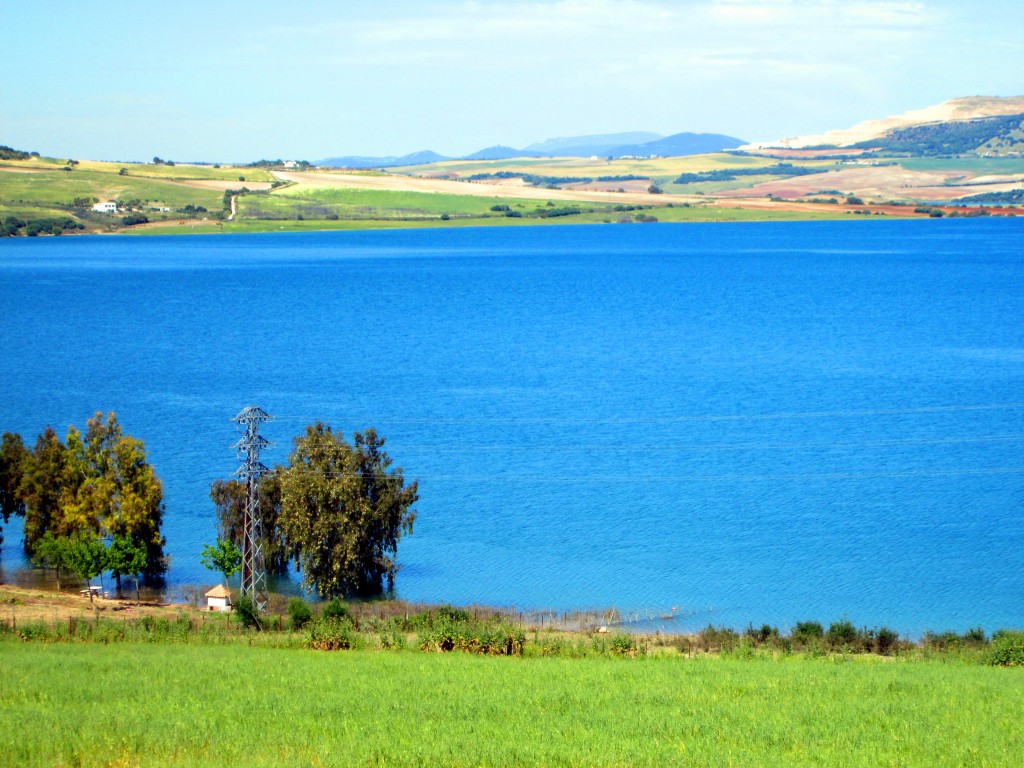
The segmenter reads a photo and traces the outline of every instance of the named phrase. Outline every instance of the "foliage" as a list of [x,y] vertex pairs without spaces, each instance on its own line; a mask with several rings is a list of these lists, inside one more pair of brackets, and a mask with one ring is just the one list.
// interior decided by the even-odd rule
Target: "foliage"
[[521,628],[499,617],[482,621],[472,620],[466,614],[465,618],[457,614],[441,612],[433,616],[430,625],[419,634],[418,643],[421,650],[443,652],[457,651],[487,655],[522,655],[526,640],[525,634]]
[[294,631],[300,630],[310,622],[312,618],[312,613],[308,604],[300,598],[296,597],[289,599],[287,608],[288,610],[290,628]]
[[[259,489],[263,536],[263,548],[266,568],[269,573],[283,574],[287,572],[289,557],[288,547],[279,524],[280,508],[280,484],[276,472],[262,477]],[[215,506],[218,523],[218,538],[233,542],[236,547],[241,549],[243,542],[246,487],[241,481],[233,480],[215,480],[210,487],[210,497]]]
[[1018,631],[1002,631],[996,633],[993,638],[988,660],[990,664],[998,666],[1011,666],[1020,667],[1024,666],[1024,632]]
[[120,594],[120,576],[130,576],[134,578],[136,589],[136,599],[139,600],[139,577],[146,569],[148,554],[147,549],[143,544],[134,542],[129,536],[121,535],[113,537],[107,552],[108,567],[117,580],[118,591]]
[[54,570],[57,578],[57,587],[59,592],[61,586],[60,577],[62,571],[72,570],[72,540],[67,537],[57,537],[47,531],[35,544],[32,550],[32,560],[37,564]]
[[67,216],[24,219],[12,216],[6,216],[0,226],[0,236],[9,237],[18,235],[21,229],[25,229],[25,235],[31,237],[41,234],[59,235],[68,230],[84,230],[84,225]]
[[234,605],[235,613],[242,625],[248,629],[261,629],[260,611],[255,603],[249,595],[241,594]]
[[740,168],[729,168],[695,172],[688,172],[680,174],[672,183],[680,185],[712,181],[733,181],[740,177],[748,176],[771,175],[791,177],[822,173],[827,169],[814,166],[798,166],[783,162],[766,167]]
[[[23,516],[25,512],[25,503],[18,493],[18,487],[24,472],[24,465],[29,452],[26,448],[20,435],[13,433],[4,433],[0,442],[0,519],[6,524],[12,515]],[[0,525],[0,543],[3,543],[2,527]]]
[[78,533],[70,540],[69,555],[69,569],[86,581],[91,602],[94,596],[91,587],[91,580],[101,575],[108,567],[108,560],[107,549],[98,536],[85,533]]
[[0,145],[0,160],[27,160],[39,156],[39,152],[28,152],[14,149],[5,145]]
[[839,649],[845,646],[852,646],[858,641],[858,632],[851,622],[847,620],[833,622],[829,627],[825,635],[825,639],[833,649]]
[[1024,204],[1024,188],[1019,188],[1000,192],[995,192],[978,194],[960,198],[957,202],[968,203],[1012,204]]
[[338,598],[333,598],[325,604],[321,611],[321,617],[325,619],[346,619],[351,617],[351,613],[348,607],[343,601]]
[[824,631],[822,625],[815,621],[803,621],[796,623],[792,632],[793,638],[805,641],[820,639],[824,636]]
[[306,647],[315,650],[330,651],[352,649],[357,641],[357,636],[355,629],[350,620],[338,618],[321,618],[311,623],[307,631],[305,642]]
[[328,426],[318,422],[307,427],[305,435],[297,439],[287,468],[280,472],[281,502],[281,527],[303,573],[304,585],[322,596],[374,595],[392,587],[398,567],[395,557],[400,536],[411,533],[415,516],[412,506],[418,498],[416,481],[406,484],[400,468],[389,469],[392,461],[382,449],[385,443],[372,429],[355,434],[352,446]]
[[163,510],[162,484],[147,461],[143,443],[123,433],[114,413],[105,416],[98,412],[88,423],[84,436],[73,426],[69,427],[65,444],[61,442],[52,428],[48,427],[39,435],[34,450],[23,460],[23,473],[18,492],[26,507],[24,531],[26,551],[32,554],[36,544],[47,532],[59,537],[87,534],[128,537],[133,544],[145,547],[147,554],[145,575],[158,578],[166,569],[163,551],[164,540],[160,532]]
[[207,569],[220,572],[225,578],[225,587],[229,585],[230,577],[240,571],[242,563],[242,553],[232,540],[226,540],[218,538],[214,545],[204,545],[201,555],[201,562]]
[[35,554],[38,542],[47,534],[66,537],[71,532],[65,522],[62,507],[62,500],[70,495],[69,458],[67,450],[51,427],[47,427],[38,437],[33,450],[24,459],[22,476],[17,493],[26,505],[23,533],[26,552],[31,555]]

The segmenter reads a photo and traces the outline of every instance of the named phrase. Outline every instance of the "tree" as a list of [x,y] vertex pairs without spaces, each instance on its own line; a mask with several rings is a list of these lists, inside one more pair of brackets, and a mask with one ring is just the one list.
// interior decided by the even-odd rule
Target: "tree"
[[101,575],[107,569],[108,563],[107,549],[98,537],[86,534],[79,534],[70,540],[69,555],[69,568],[86,581],[87,588],[91,602],[94,602],[91,586],[91,579]]
[[66,537],[57,537],[48,531],[35,542],[31,555],[32,561],[40,566],[55,569],[58,593],[61,588],[61,572],[65,570],[71,570],[72,559],[71,548],[71,540]]
[[[280,509],[280,482],[277,472],[264,476],[260,484],[260,512],[262,517],[263,547],[266,567],[268,572],[281,575],[288,572],[289,550],[279,525]],[[218,538],[233,541],[237,548],[242,548],[243,541],[246,486],[238,480],[216,480],[210,486],[210,497],[215,506],[218,520]]]
[[59,537],[80,534],[129,537],[135,545],[145,546],[147,553],[145,576],[158,577],[166,570],[163,548],[164,540],[160,532],[163,510],[162,485],[147,460],[143,443],[123,433],[114,413],[106,415],[98,412],[88,422],[84,436],[75,426],[69,427],[65,445],[48,426],[37,440],[34,451],[25,459],[19,494],[26,506],[24,531],[26,551],[32,555],[36,544],[47,532]]
[[51,427],[47,427],[38,437],[33,450],[26,456],[23,467],[23,473],[18,492],[26,507],[23,533],[25,549],[30,556],[34,554],[38,544],[47,533],[57,536],[67,533],[62,508],[62,501],[68,494],[68,451]]
[[208,569],[218,571],[224,575],[225,587],[229,586],[230,577],[241,570],[242,553],[231,539],[226,540],[218,538],[215,545],[204,545],[201,556],[201,563]]
[[[25,512],[25,504],[18,492],[24,471],[24,467],[28,452],[20,435],[12,433],[4,433],[0,442],[0,517],[3,523],[7,523],[12,515],[18,515],[23,516]],[[2,528],[0,528],[0,543],[3,542]]]
[[307,426],[305,435],[296,439],[288,467],[281,472],[281,526],[298,566],[303,572],[304,586],[327,598],[349,594],[370,595],[382,593],[386,579],[388,590],[392,588],[398,567],[395,556],[400,535],[412,533],[415,512],[411,508],[418,498],[416,481],[406,485],[400,468],[388,469],[392,461],[382,449],[385,443],[372,429],[354,435],[354,445],[350,445],[327,425],[319,423]]
[[137,543],[127,536],[114,536],[108,549],[108,566],[117,581],[117,590],[119,597],[121,593],[121,576],[132,576],[135,582],[136,600],[140,601],[139,586],[139,578],[146,568],[148,557],[147,549],[143,544]]

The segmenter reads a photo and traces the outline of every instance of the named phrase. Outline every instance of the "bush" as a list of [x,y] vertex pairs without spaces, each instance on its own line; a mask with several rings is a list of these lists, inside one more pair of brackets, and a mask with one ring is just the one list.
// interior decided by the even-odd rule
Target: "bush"
[[420,634],[419,643],[421,650],[442,652],[459,651],[489,655],[522,655],[525,642],[525,635],[521,629],[499,618],[483,622],[469,620],[467,612],[450,609],[447,613],[439,612],[432,617],[430,629]]
[[306,637],[305,646],[311,649],[329,651],[350,649],[354,647],[356,639],[356,634],[350,620],[339,618],[329,618],[315,621],[310,624]]
[[858,632],[851,622],[845,620],[837,622],[834,622],[830,625],[825,637],[831,647],[835,649],[846,647],[853,647],[857,645],[858,637]]
[[824,632],[822,625],[814,621],[797,622],[791,634],[792,639],[806,644],[823,638]]
[[261,629],[261,625],[258,607],[248,595],[241,595],[235,605],[235,612],[242,624],[246,628],[252,628]]
[[325,604],[321,612],[321,617],[326,620],[335,619],[351,619],[351,614],[347,605],[338,598],[334,598]]
[[291,598],[288,602],[287,608],[290,622],[290,628],[294,631],[300,630],[308,624],[312,618],[312,613],[305,601],[300,598]]
[[993,635],[992,645],[988,658],[988,664],[999,666],[1010,666],[1019,667],[1024,666],[1024,632],[1000,630]]

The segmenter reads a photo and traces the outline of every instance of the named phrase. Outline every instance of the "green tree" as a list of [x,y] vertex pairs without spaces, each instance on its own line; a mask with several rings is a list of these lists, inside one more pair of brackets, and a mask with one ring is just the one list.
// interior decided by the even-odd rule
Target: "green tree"
[[69,494],[69,462],[68,451],[52,428],[48,426],[38,437],[33,450],[25,457],[22,477],[18,492],[26,507],[23,533],[26,552],[31,556],[35,553],[37,545],[47,533],[60,537],[67,533],[61,501]]
[[201,556],[201,563],[208,569],[218,571],[224,575],[225,586],[229,586],[230,577],[240,571],[242,562],[242,553],[231,539],[226,540],[218,538],[215,545],[204,545]]
[[144,544],[134,542],[129,536],[114,536],[108,549],[108,567],[116,579],[118,596],[121,594],[121,576],[132,576],[135,582],[136,600],[140,601],[139,584],[140,576],[145,572],[148,559],[148,552]]
[[401,534],[411,534],[416,513],[411,508],[418,498],[416,481],[405,484],[401,468],[389,469],[392,461],[382,449],[385,443],[372,429],[354,435],[354,445],[350,445],[327,425],[319,422],[307,427],[304,435],[295,440],[288,467],[281,472],[281,526],[303,576],[305,586],[326,597],[351,594],[373,595],[392,588],[398,567],[395,556]]
[[66,537],[56,537],[51,532],[47,532],[35,542],[31,555],[32,561],[40,566],[53,569],[56,575],[58,593],[61,588],[61,571],[72,570],[72,563],[71,540]]
[[85,580],[91,603],[94,602],[91,579],[102,575],[108,566],[108,560],[107,549],[97,536],[86,534],[78,534],[70,540],[69,557],[69,566],[71,570]]
[[166,570],[163,548],[164,540],[160,532],[163,510],[162,485],[147,460],[143,443],[123,433],[114,413],[105,416],[98,412],[88,422],[84,435],[74,426],[69,427],[65,444],[61,442],[50,426],[40,435],[33,451],[26,459],[19,493],[25,504],[25,546],[30,555],[45,532],[67,537],[80,533],[93,535],[126,536],[135,544],[145,546],[147,553],[146,576],[158,577]]
[[[25,462],[29,453],[20,435],[13,433],[4,433],[0,442],[0,519],[6,524],[12,515],[18,515],[23,516],[25,512],[25,504],[19,493],[19,488],[24,472]],[[0,527],[0,543],[3,543],[2,527]]]
[[[289,550],[280,527],[280,484],[278,473],[274,472],[264,477],[260,485],[260,511],[262,519],[264,557],[268,572],[281,575],[288,572]],[[242,548],[246,497],[246,485],[236,480],[216,480],[210,486],[210,497],[214,504],[218,520],[218,538],[233,541],[238,548]]]

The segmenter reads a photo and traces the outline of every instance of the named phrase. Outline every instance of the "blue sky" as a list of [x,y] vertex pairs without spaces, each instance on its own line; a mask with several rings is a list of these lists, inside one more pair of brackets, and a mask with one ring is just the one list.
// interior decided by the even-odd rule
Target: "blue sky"
[[4,0],[0,72],[0,143],[59,156],[119,160],[170,159],[240,161],[276,157],[316,160],[328,156],[402,154],[427,148],[453,156],[499,143],[519,147],[551,137],[638,130],[669,134],[684,131],[725,133],[750,141],[821,132],[967,95],[1024,95],[1024,2],[1011,0],[595,0],[308,2],[94,3]]

